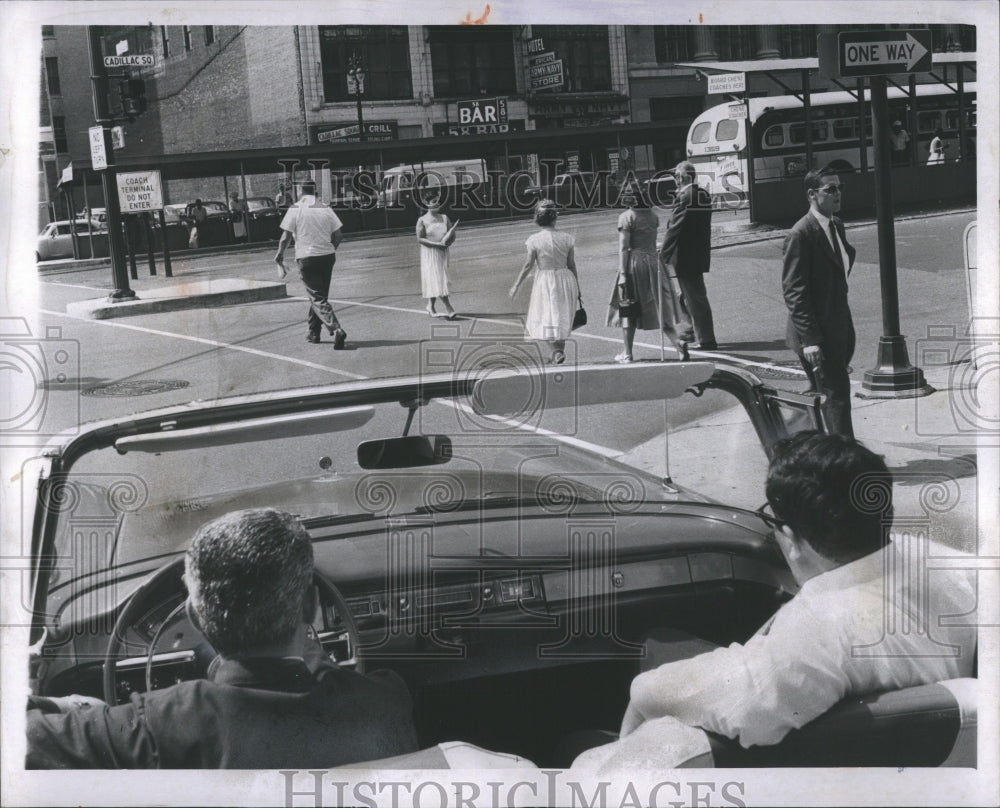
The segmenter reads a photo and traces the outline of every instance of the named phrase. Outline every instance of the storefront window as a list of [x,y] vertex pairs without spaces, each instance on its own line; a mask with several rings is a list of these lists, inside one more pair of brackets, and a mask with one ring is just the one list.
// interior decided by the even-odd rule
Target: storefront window
[[355,96],[349,94],[347,75],[351,58],[356,55],[365,70],[364,98],[373,100],[412,99],[412,89],[408,35],[406,26],[319,26],[324,93],[325,102],[337,102],[354,100]]
[[589,92],[608,91],[612,90],[608,30],[607,26],[532,26],[532,36],[543,40],[546,51],[555,52],[556,58],[562,60],[564,73],[564,92]]
[[475,96],[512,93],[516,90],[513,41],[513,28],[506,26],[437,26],[428,28],[430,45],[435,97],[449,97]]

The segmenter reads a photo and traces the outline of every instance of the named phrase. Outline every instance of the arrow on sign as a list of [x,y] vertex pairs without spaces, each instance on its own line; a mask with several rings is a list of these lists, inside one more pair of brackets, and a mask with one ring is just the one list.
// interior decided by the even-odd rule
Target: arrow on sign
[[856,66],[878,64],[905,64],[908,71],[928,52],[922,44],[907,32],[906,41],[889,41],[857,42],[847,43],[845,50],[845,66]]

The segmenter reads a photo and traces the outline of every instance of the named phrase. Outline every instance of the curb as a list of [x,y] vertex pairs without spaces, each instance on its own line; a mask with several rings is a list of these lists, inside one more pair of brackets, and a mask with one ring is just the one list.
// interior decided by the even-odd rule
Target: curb
[[264,301],[288,297],[285,283],[239,279],[212,279],[214,280],[175,284],[169,287],[145,291],[142,298],[112,302],[107,297],[69,303],[66,307],[67,314],[83,319],[101,320],[136,315]]

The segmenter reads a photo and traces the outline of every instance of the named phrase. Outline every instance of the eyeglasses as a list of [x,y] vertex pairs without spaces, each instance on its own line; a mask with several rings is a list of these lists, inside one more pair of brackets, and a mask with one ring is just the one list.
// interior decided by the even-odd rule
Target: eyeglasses
[[759,517],[770,527],[775,530],[780,530],[788,524],[776,516],[769,502],[766,502],[756,510],[755,514]]
[[824,186],[820,187],[818,190],[827,194],[841,193],[845,187],[843,184],[831,184]]

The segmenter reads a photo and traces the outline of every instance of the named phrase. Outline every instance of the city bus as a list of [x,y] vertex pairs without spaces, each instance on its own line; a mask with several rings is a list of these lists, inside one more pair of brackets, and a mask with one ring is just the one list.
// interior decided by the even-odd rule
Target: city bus
[[[686,148],[688,159],[696,166],[699,182],[717,198],[744,199],[747,179],[746,129],[743,118],[730,116],[745,106],[742,101],[713,106],[695,118],[688,131]],[[749,105],[751,148],[754,160],[754,181],[758,183],[804,175],[806,169],[804,104],[794,95],[750,98]],[[815,166],[831,165],[838,171],[854,171],[861,167],[857,97],[845,91],[816,92],[810,96],[813,161]],[[917,133],[909,133],[917,141],[917,158],[922,164],[927,162],[930,141],[937,129],[943,130],[949,160],[958,159],[959,101],[958,93],[944,84],[916,85]],[[967,159],[975,156],[976,116],[976,84],[967,82],[964,87],[964,104],[966,143],[962,153]],[[909,131],[908,93],[895,87],[888,87],[889,121],[900,120]],[[873,150],[871,138],[870,92],[865,90],[866,114],[867,166],[873,165]]]

